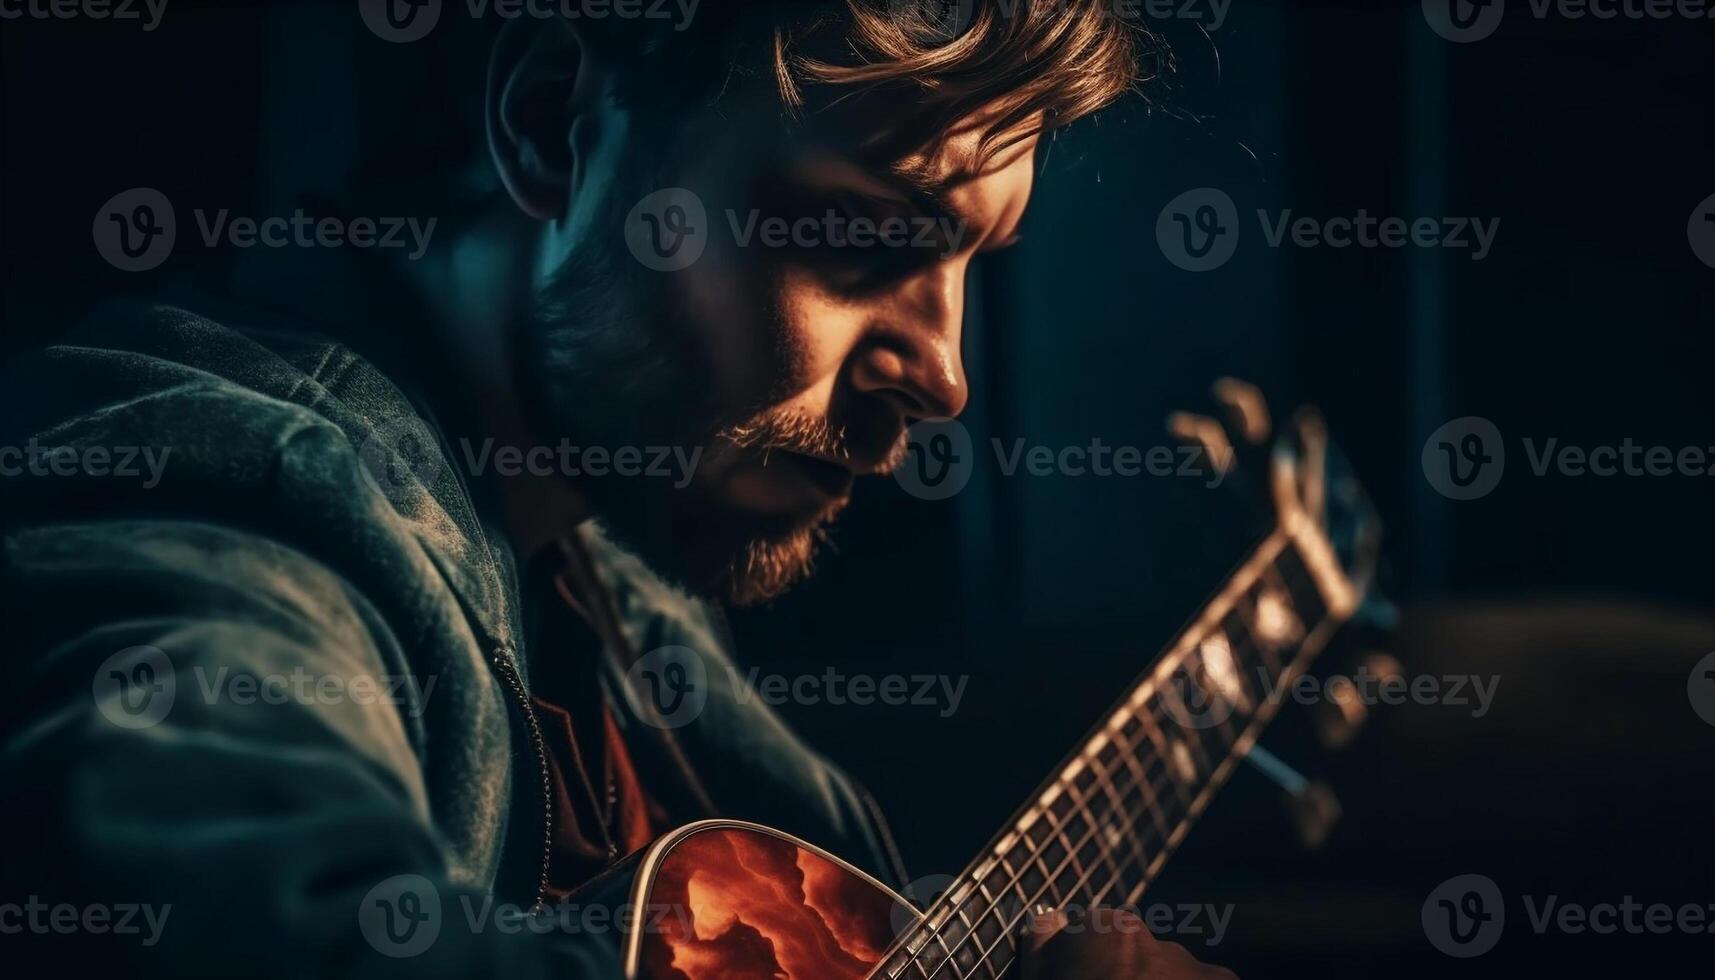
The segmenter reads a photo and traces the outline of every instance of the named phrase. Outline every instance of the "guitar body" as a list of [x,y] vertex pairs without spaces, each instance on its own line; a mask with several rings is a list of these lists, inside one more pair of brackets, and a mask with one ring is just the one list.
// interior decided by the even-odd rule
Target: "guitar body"
[[921,919],[918,910],[874,878],[814,846],[763,825],[713,819],[688,825],[663,837],[644,852],[633,881],[629,903],[637,924],[626,936],[625,963],[628,980],[864,980],[903,931]]

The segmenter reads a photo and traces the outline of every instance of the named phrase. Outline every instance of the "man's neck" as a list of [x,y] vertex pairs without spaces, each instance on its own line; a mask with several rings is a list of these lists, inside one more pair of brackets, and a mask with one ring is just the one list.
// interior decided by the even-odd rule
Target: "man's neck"
[[[408,267],[408,278],[433,317],[437,346],[447,360],[451,388],[448,397],[460,399],[459,405],[449,406],[445,417],[459,420],[448,435],[457,440],[491,441],[492,448],[516,447],[525,452],[537,444],[521,398],[512,327],[529,314],[542,249],[543,226],[521,214],[501,200]],[[490,471],[470,474],[473,483],[481,483],[498,503],[513,548],[521,555],[532,554],[551,541],[568,535],[591,514],[587,501],[567,479],[521,473],[508,475]],[[474,454],[494,465],[494,452]]]

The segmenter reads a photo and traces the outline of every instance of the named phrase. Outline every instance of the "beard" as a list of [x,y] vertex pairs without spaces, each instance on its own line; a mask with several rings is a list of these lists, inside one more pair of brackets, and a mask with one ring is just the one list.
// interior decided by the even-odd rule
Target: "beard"
[[[713,401],[710,359],[654,274],[616,248],[594,241],[567,261],[542,291],[513,343],[522,356],[525,407],[539,432],[583,446],[701,449],[700,465],[779,450],[846,458],[845,433],[821,418],[777,408],[756,410],[726,421]],[[749,605],[773,599],[808,577],[846,500],[839,498],[812,516],[766,517],[721,504],[703,466],[675,477],[633,476],[580,477],[576,488],[588,498],[604,531],[666,580],[693,594]]]

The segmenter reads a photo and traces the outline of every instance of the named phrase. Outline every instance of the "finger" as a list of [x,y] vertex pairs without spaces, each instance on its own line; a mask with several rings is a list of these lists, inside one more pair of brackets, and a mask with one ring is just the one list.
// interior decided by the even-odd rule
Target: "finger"
[[1223,377],[1214,382],[1212,390],[1216,400],[1222,404],[1235,432],[1252,445],[1260,445],[1267,441],[1272,431],[1272,422],[1265,398],[1257,387],[1249,382],[1229,377]]
[[1231,472],[1235,457],[1234,449],[1222,425],[1214,419],[1208,416],[1181,411],[1172,413],[1167,420],[1166,426],[1170,434],[1185,442],[1198,445],[1214,473],[1224,478]]
[[1133,912],[1124,908],[1099,906],[1090,910],[1088,917],[1090,931],[1099,934],[1113,934],[1135,937],[1138,944],[1142,946],[1152,946],[1156,944],[1156,940],[1141,918]]
[[1326,488],[1327,454],[1328,438],[1325,420],[1319,411],[1307,406],[1295,414],[1291,424],[1298,443],[1301,460],[1298,473],[1301,500],[1307,512],[1319,521],[1324,511]]
[[1164,974],[1173,976],[1193,977],[1199,980],[1236,980],[1236,975],[1231,971],[1221,967],[1201,962],[1181,944],[1174,942],[1158,942],[1156,948],[1148,953],[1148,965],[1152,971],[1159,967]]

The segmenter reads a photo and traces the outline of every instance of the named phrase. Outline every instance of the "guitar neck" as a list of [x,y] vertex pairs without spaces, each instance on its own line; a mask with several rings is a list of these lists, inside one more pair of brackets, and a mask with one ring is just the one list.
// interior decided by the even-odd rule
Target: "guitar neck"
[[933,906],[876,976],[895,980],[998,976],[1014,955],[1015,933],[1031,906],[1130,905],[1138,900],[1278,709],[1280,698],[1356,606],[1358,596],[1339,571],[1325,538],[1306,519],[1287,522],[1264,539],[1208,604]]

